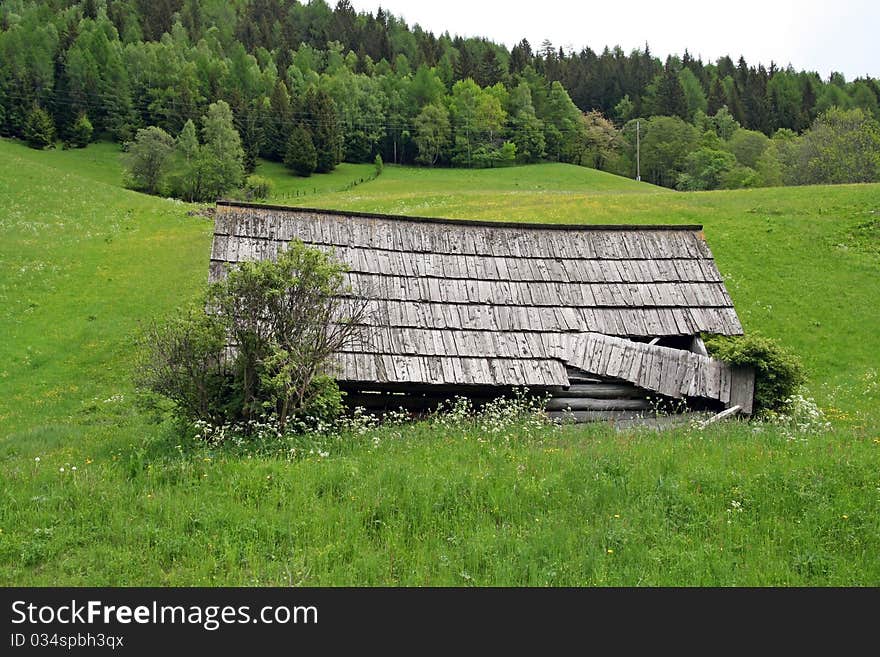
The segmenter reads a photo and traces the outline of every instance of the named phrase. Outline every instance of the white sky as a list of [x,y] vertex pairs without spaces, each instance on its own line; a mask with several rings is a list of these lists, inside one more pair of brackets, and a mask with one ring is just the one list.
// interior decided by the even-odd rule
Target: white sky
[[379,6],[402,18],[411,26],[417,23],[438,35],[447,30],[452,35],[486,37],[511,47],[525,36],[536,51],[546,37],[557,47],[578,51],[587,45],[598,53],[606,46],[619,45],[627,52],[648,43],[654,55],[664,58],[671,53],[683,54],[685,48],[706,62],[728,53],[735,62],[742,53],[750,65],[776,63],[781,68],[791,63],[795,69],[816,71],[825,79],[833,71],[843,72],[848,81],[864,75],[880,78],[880,0],[782,0],[697,1],[693,0],[607,0],[603,2],[545,0],[351,0],[355,10],[375,12]]

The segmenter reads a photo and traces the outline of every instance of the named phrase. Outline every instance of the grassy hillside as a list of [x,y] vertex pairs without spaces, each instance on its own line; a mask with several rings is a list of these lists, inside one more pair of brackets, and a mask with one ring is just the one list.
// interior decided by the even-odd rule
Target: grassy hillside
[[343,438],[313,438],[240,456],[233,448],[209,448],[139,409],[129,380],[131,336],[138,326],[192,296],[206,279],[212,225],[186,205],[122,190],[116,149],[98,144],[81,151],[36,152],[0,139],[0,440],[0,585],[17,584],[431,584],[880,584],[880,394],[876,308],[880,307],[878,236],[880,185],[679,194],[576,167],[552,165],[472,172],[387,168],[380,178],[337,193],[372,170],[354,168],[302,182],[265,163],[260,173],[279,180],[275,191],[313,185],[305,205],[441,216],[579,222],[702,223],[747,330],[761,331],[800,351],[810,370],[810,388],[833,420],[830,430],[794,439],[788,432],[736,423],[703,431],[688,427],[665,435],[617,433],[603,426],[549,428],[523,424],[394,427]]
[[816,394],[829,404],[842,396],[847,406],[868,411],[877,399],[860,393],[858,383],[876,369],[880,338],[874,330],[880,305],[880,185],[852,185],[724,191],[683,194],[578,167],[558,164],[472,172],[387,168],[378,180],[345,193],[310,199],[300,204],[355,210],[442,217],[574,223],[644,223],[701,224],[745,328],[772,336],[802,355],[810,371]]

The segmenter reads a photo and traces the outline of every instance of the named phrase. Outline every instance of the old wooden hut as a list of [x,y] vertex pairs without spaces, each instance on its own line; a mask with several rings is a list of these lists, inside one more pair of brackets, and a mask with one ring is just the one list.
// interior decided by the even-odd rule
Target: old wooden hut
[[348,266],[347,280],[355,294],[368,295],[371,314],[351,348],[336,355],[336,377],[353,402],[374,408],[424,408],[457,394],[486,399],[519,386],[550,394],[547,410],[554,414],[565,412],[580,420],[627,416],[648,411],[659,400],[687,400],[689,405],[718,410],[739,406],[744,413],[752,412],[753,372],[731,367],[707,357],[699,333],[734,335],[743,331],[700,226],[558,225],[445,220],[226,202],[217,203],[210,280],[222,278],[227,268],[239,261],[271,258],[293,238],[329,251]]

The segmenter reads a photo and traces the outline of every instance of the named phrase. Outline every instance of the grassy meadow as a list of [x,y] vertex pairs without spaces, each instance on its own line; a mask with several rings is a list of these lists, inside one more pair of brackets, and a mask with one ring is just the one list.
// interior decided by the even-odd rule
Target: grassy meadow
[[130,379],[132,337],[140,325],[194,296],[206,280],[213,223],[182,203],[123,190],[117,146],[97,143],[83,150],[37,152],[0,139],[0,585],[880,585],[880,321],[880,184],[681,194],[582,168],[553,164],[484,171],[428,170],[388,166],[372,181],[372,165],[344,165],[332,174],[297,180],[272,163],[261,163],[257,173],[275,180],[274,202],[427,216],[578,223],[701,223],[746,330],[767,334],[801,355],[809,374],[808,389],[831,424],[817,432],[742,422],[657,433],[615,430],[603,424],[557,427],[500,419],[421,422],[413,426],[361,427],[337,437],[304,437],[254,450],[235,445],[210,447],[140,407]]

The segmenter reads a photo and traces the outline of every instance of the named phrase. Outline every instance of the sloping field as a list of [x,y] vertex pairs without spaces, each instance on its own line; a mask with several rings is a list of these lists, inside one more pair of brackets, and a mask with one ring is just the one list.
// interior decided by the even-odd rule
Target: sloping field
[[[206,279],[212,225],[185,204],[122,190],[116,147],[98,144],[81,151],[38,152],[0,140],[0,571],[0,584],[229,585],[489,585],[880,584],[880,382],[878,378],[880,283],[880,185],[679,194],[584,169],[556,164],[474,172],[387,168],[379,178],[336,193],[365,175],[363,169],[341,170],[334,179],[315,177],[304,205],[435,216],[610,223],[701,223],[747,331],[761,331],[800,353],[809,369],[811,391],[829,416],[831,427],[808,435],[741,423],[703,430],[685,428],[661,435],[616,432],[604,426],[549,428],[523,423],[419,424],[248,450],[208,446],[140,409],[130,382],[131,338],[139,325],[193,296]],[[264,164],[263,175],[283,177],[281,170]]]

